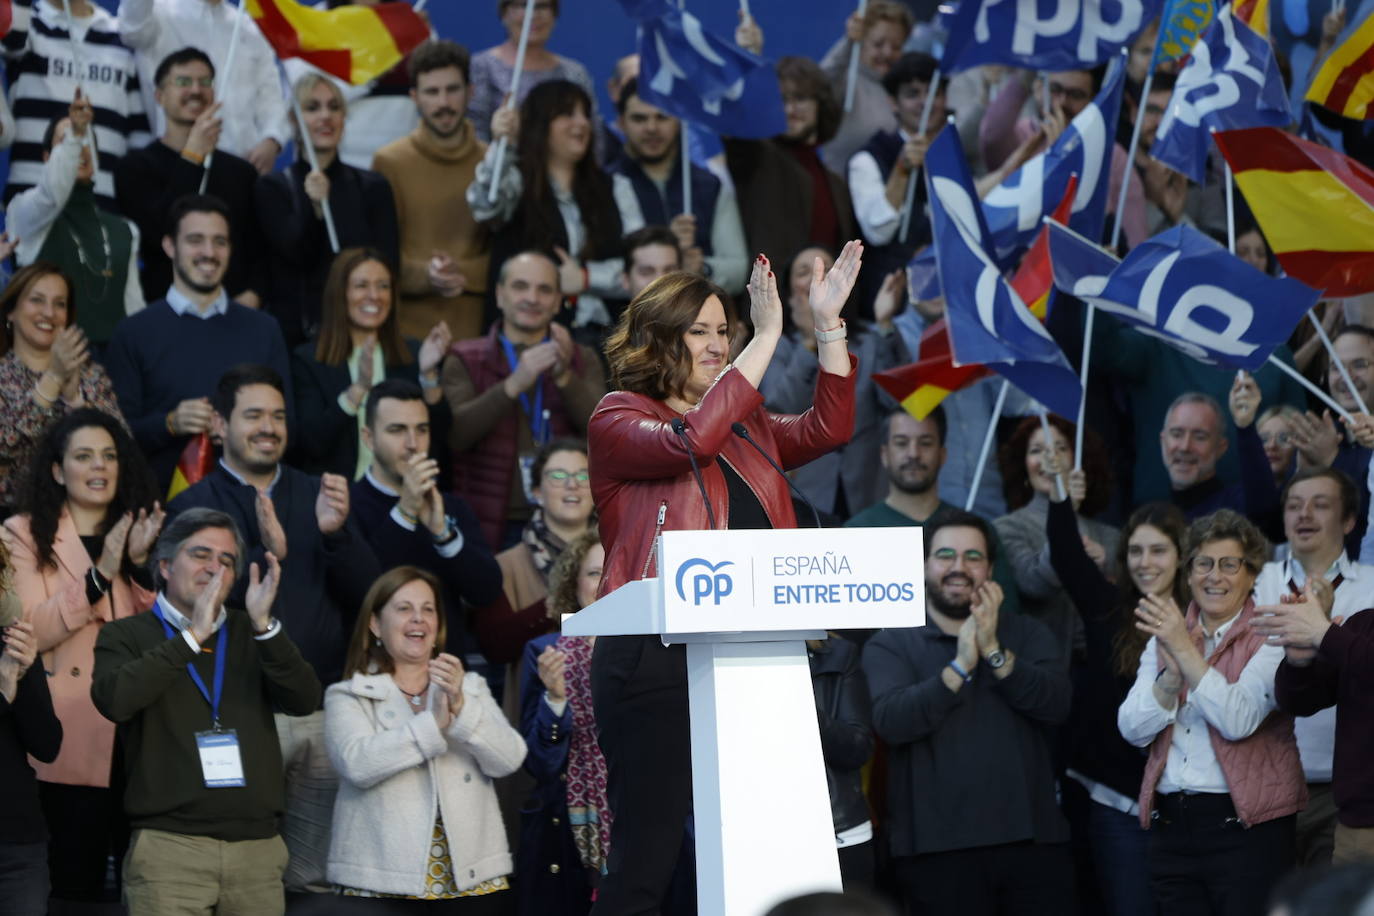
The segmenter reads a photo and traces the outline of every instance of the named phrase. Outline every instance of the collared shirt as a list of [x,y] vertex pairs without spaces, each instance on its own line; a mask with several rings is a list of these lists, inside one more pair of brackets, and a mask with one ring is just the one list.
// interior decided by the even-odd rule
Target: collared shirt
[[[452,558],[462,551],[464,544],[462,531],[451,517],[446,517],[448,532],[454,534],[449,540],[442,542],[436,540],[434,544],[435,551],[444,558]],[[379,480],[374,474],[370,466],[364,474],[364,479],[378,491],[399,500],[399,493]],[[416,523],[409,520],[400,512],[399,501],[391,509],[389,515],[393,522],[408,531],[417,531]]]
[[[1329,782],[1332,778],[1336,717],[1336,707],[1330,707],[1308,716],[1295,718],[1294,728],[1305,777],[1310,782]],[[1342,552],[1323,577],[1334,584],[1338,575],[1342,581],[1334,588],[1332,616],[1346,619],[1374,605],[1374,596],[1369,593],[1369,576],[1363,564],[1351,560]],[[1306,581],[1306,573],[1301,563],[1290,557],[1285,560],[1266,564],[1257,578],[1254,588],[1254,598],[1257,606],[1278,605],[1283,594],[1290,593],[1289,582],[1302,589]]]
[[166,298],[167,303],[177,315],[183,316],[188,314],[205,319],[226,314],[228,309],[229,299],[226,290],[221,286],[215,299],[203,310],[172,285],[167,291]]
[[[876,159],[866,150],[861,149],[850,158],[847,168],[848,184],[855,214],[864,238],[876,245],[883,245],[891,241],[899,227],[901,215],[899,210],[893,207],[886,197],[886,180]],[[900,128],[897,133],[903,145],[911,139],[911,134]]]
[[[241,484],[248,486],[253,486],[242,476],[225,462],[222,456],[219,461],[220,467],[224,469],[228,474]],[[272,480],[267,487],[265,492],[270,498],[277,483],[281,477],[281,467],[279,463],[275,470]]]
[[[190,620],[173,606],[167,599],[164,592],[160,591],[155,600],[164,620],[180,633],[190,647],[198,654],[201,650],[201,643],[195,639],[190,629]],[[253,638],[260,641],[272,638],[281,630],[281,623],[273,617],[267,630],[260,634],[255,633]],[[225,608],[221,606],[210,635],[216,634],[227,620],[227,614]]]
[[[1174,725],[1166,766],[1157,788],[1159,792],[1229,793],[1229,788],[1211,743],[1208,726],[1214,727],[1225,740],[1238,741],[1254,733],[1267,716],[1277,708],[1274,693],[1274,676],[1284,652],[1279,646],[1262,646],[1247,663],[1236,682],[1230,684],[1220,672],[1210,666],[1196,687],[1189,690],[1185,702],[1165,709],[1155,698],[1153,688],[1159,672],[1157,638],[1151,637],[1142,653],[1136,680],[1118,713],[1118,725],[1125,740],[1138,747],[1147,747],[1164,728]],[[1204,629],[1203,658],[1209,658],[1239,617],[1239,612],[1209,636]]]

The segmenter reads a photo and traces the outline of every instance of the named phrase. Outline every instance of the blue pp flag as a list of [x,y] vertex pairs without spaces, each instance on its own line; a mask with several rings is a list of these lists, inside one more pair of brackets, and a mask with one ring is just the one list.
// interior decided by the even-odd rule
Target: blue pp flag
[[944,128],[926,153],[925,165],[935,250],[946,303],[946,315],[954,365],[984,364],[1054,412],[1067,417],[1075,416],[1081,399],[1080,381],[1055,341],[1005,279],[988,251],[989,235],[954,127]]
[[1209,132],[1263,126],[1286,127],[1290,120],[1290,109],[1280,73],[1267,40],[1255,33],[1248,25],[1233,18],[1229,5],[1221,10],[1193,48],[1188,63],[1178,78],[1168,108],[1160,121],[1149,156],[1200,184],[1205,182],[1207,156],[1211,143]]
[[1123,261],[1056,223],[1050,222],[1050,250],[1055,287],[1115,316],[1142,333],[1153,336],[1204,363],[1254,371],[1263,365],[1319,298],[1321,293],[1292,278],[1274,278],[1246,263],[1206,235],[1187,225],[1176,226],[1135,247]]
[[629,18],[641,22],[657,18],[670,10],[676,8],[676,4],[671,5],[665,0],[619,0],[620,4],[624,9]]
[[1022,68],[1050,70],[1090,69],[1113,57],[1124,46],[1128,46],[1139,32],[1158,14],[1162,0],[967,0],[963,0],[949,21],[949,32],[940,66],[946,76],[981,64],[1004,64]]
[[683,10],[669,9],[657,18],[641,23],[639,50],[641,62],[638,90],[642,99],[685,121],[701,124],[722,135],[743,138],[765,138],[784,133],[786,125],[778,79],[772,64],[724,39],[706,32],[696,18]]
[[1101,238],[1108,201],[1112,161],[1125,72],[1121,55],[1109,70],[1098,95],[1070,123],[1050,149],[1030,159],[982,200],[997,260],[1005,266],[1031,245],[1044,217],[1052,212],[1062,199],[1071,175],[1079,175],[1069,226],[1087,237]]

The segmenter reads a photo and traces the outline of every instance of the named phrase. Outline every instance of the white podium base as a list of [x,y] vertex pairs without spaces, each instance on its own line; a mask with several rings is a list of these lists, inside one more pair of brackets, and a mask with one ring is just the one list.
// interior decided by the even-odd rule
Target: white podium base
[[713,916],[760,916],[782,899],[808,892],[841,889],[840,871],[805,642],[794,641],[689,642],[687,646],[699,912]]

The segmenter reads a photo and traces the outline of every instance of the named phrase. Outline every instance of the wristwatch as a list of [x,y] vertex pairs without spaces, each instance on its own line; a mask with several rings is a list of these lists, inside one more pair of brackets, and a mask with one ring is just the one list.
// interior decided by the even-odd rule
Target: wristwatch
[[996,649],[984,656],[984,661],[994,670],[999,669],[1005,665],[1007,660],[1005,655],[1000,649]]

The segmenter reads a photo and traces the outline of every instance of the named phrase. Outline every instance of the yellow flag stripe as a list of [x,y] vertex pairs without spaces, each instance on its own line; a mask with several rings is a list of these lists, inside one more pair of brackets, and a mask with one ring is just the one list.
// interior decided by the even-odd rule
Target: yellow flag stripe
[[1275,252],[1322,250],[1334,252],[1370,251],[1374,244],[1374,207],[1352,192],[1327,171],[1278,172],[1262,169],[1252,169],[1235,174],[1236,180],[1259,223],[1265,227],[1266,238]]
[[[271,5],[294,28],[301,51],[348,51],[351,55],[350,83],[358,85],[384,73],[404,57],[391,33],[372,9],[362,6],[345,6],[330,10],[319,10],[300,5],[292,0],[277,0]],[[247,0],[247,10],[256,20],[264,16],[261,0]]]
[[[1346,69],[1368,54],[1374,43],[1374,15],[1371,15],[1341,44],[1332,51],[1315,76],[1305,96],[1306,100],[1323,104],[1330,97],[1337,81]],[[1363,117],[1374,97],[1374,72],[1366,72],[1350,94],[1345,105],[1339,109],[1344,113],[1360,112],[1354,117]]]
[[942,400],[950,394],[949,390],[935,385],[923,384],[901,401],[903,408],[918,420],[924,420]]

